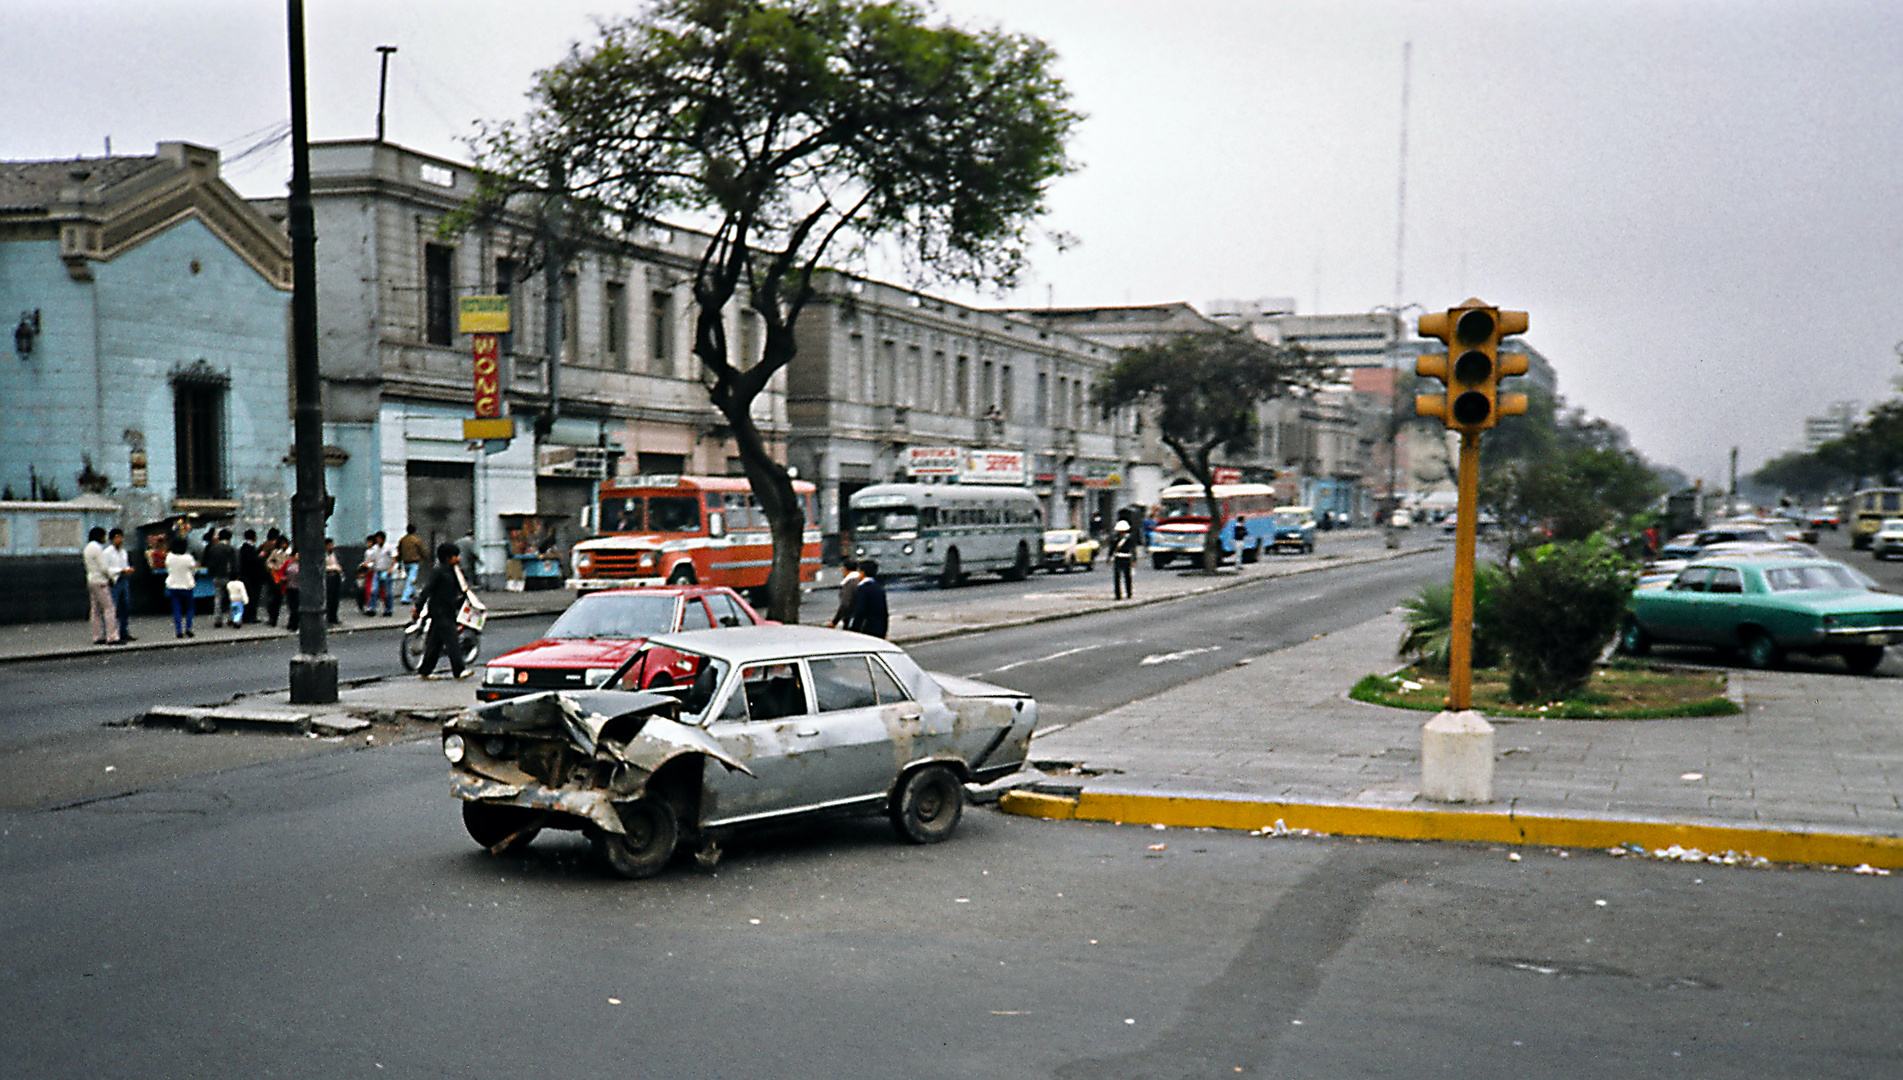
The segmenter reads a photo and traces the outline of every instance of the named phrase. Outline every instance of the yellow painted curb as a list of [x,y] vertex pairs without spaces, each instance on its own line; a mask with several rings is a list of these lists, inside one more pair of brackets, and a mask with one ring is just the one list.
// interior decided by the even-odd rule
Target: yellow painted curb
[[1458,841],[1579,848],[1606,848],[1633,843],[1650,850],[1673,846],[1713,853],[1731,851],[1784,863],[1903,868],[1903,837],[1784,830],[1656,821],[1635,821],[1517,814],[1479,809],[1418,809],[1275,802],[1227,798],[1084,792],[1075,798],[1014,790],[1001,797],[999,807],[1009,813],[1058,820],[1084,820],[1255,831],[1274,827],[1278,819],[1288,830],[1394,839]]

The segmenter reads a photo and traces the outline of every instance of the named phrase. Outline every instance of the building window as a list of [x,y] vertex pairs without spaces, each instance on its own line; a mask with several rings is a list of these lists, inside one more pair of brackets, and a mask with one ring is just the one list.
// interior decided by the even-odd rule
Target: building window
[[177,493],[180,497],[203,498],[224,498],[227,494],[224,472],[224,415],[229,376],[215,371],[201,361],[188,369],[175,373],[172,379],[174,395],[174,438],[176,451]]
[[968,356],[960,355],[955,359],[954,412],[959,415],[970,415],[970,365]]
[[[504,257],[495,261],[495,291],[498,296],[511,297],[509,305],[510,315],[510,326],[514,327],[516,320],[516,311],[512,296],[518,272],[516,260]],[[513,352],[513,330],[509,333],[499,335],[499,348],[504,354]]]
[[567,272],[562,275],[562,311],[561,350],[563,363],[572,365],[580,362],[579,305],[579,279],[575,272]]
[[1049,423],[1049,377],[1047,373],[1039,372],[1036,377],[1036,386],[1034,407],[1035,423],[1039,425],[1045,425]]
[[650,371],[656,374],[671,374],[673,369],[674,322],[671,292],[656,289],[650,294],[649,357]]
[[430,345],[453,345],[454,317],[453,247],[428,243],[425,247],[425,322],[426,340]]
[[615,368],[626,369],[626,288],[622,282],[608,282],[606,286],[603,319],[604,350]]
[[1013,371],[1012,366],[1007,364],[1001,367],[1000,407],[1001,419],[1010,420],[1014,413],[1014,394]]

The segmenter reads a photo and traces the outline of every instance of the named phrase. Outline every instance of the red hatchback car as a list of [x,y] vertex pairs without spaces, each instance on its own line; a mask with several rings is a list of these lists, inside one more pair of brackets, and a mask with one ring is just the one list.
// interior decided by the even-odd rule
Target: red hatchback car
[[[599,686],[652,635],[681,631],[771,623],[728,587],[686,585],[600,591],[579,597],[555,622],[543,638],[488,661],[476,697],[484,702],[548,690],[583,690]],[[665,685],[671,680],[664,662],[648,685]]]

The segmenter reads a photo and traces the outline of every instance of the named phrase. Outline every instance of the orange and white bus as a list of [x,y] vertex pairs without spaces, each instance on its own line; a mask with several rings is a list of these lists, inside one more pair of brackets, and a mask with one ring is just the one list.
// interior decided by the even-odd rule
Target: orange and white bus
[[[576,543],[571,552],[573,575],[566,584],[581,591],[648,585],[693,583],[759,590],[765,586],[772,564],[772,541],[768,519],[753,497],[749,481],[743,477],[680,476],[667,475],[604,481],[599,489],[592,524],[596,537]],[[796,480],[792,486],[804,505],[806,520],[800,562],[800,580],[814,581],[820,565],[820,533],[816,523],[815,484]]]

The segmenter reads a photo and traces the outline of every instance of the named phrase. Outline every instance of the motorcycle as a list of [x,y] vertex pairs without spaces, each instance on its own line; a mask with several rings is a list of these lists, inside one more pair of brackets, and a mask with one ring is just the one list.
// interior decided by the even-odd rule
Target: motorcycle
[[[399,645],[401,663],[406,672],[415,672],[420,665],[431,622],[430,614],[425,609],[404,628]],[[479,628],[465,624],[459,624],[458,643],[461,650],[462,662],[465,669],[473,669],[480,652],[481,632]]]

